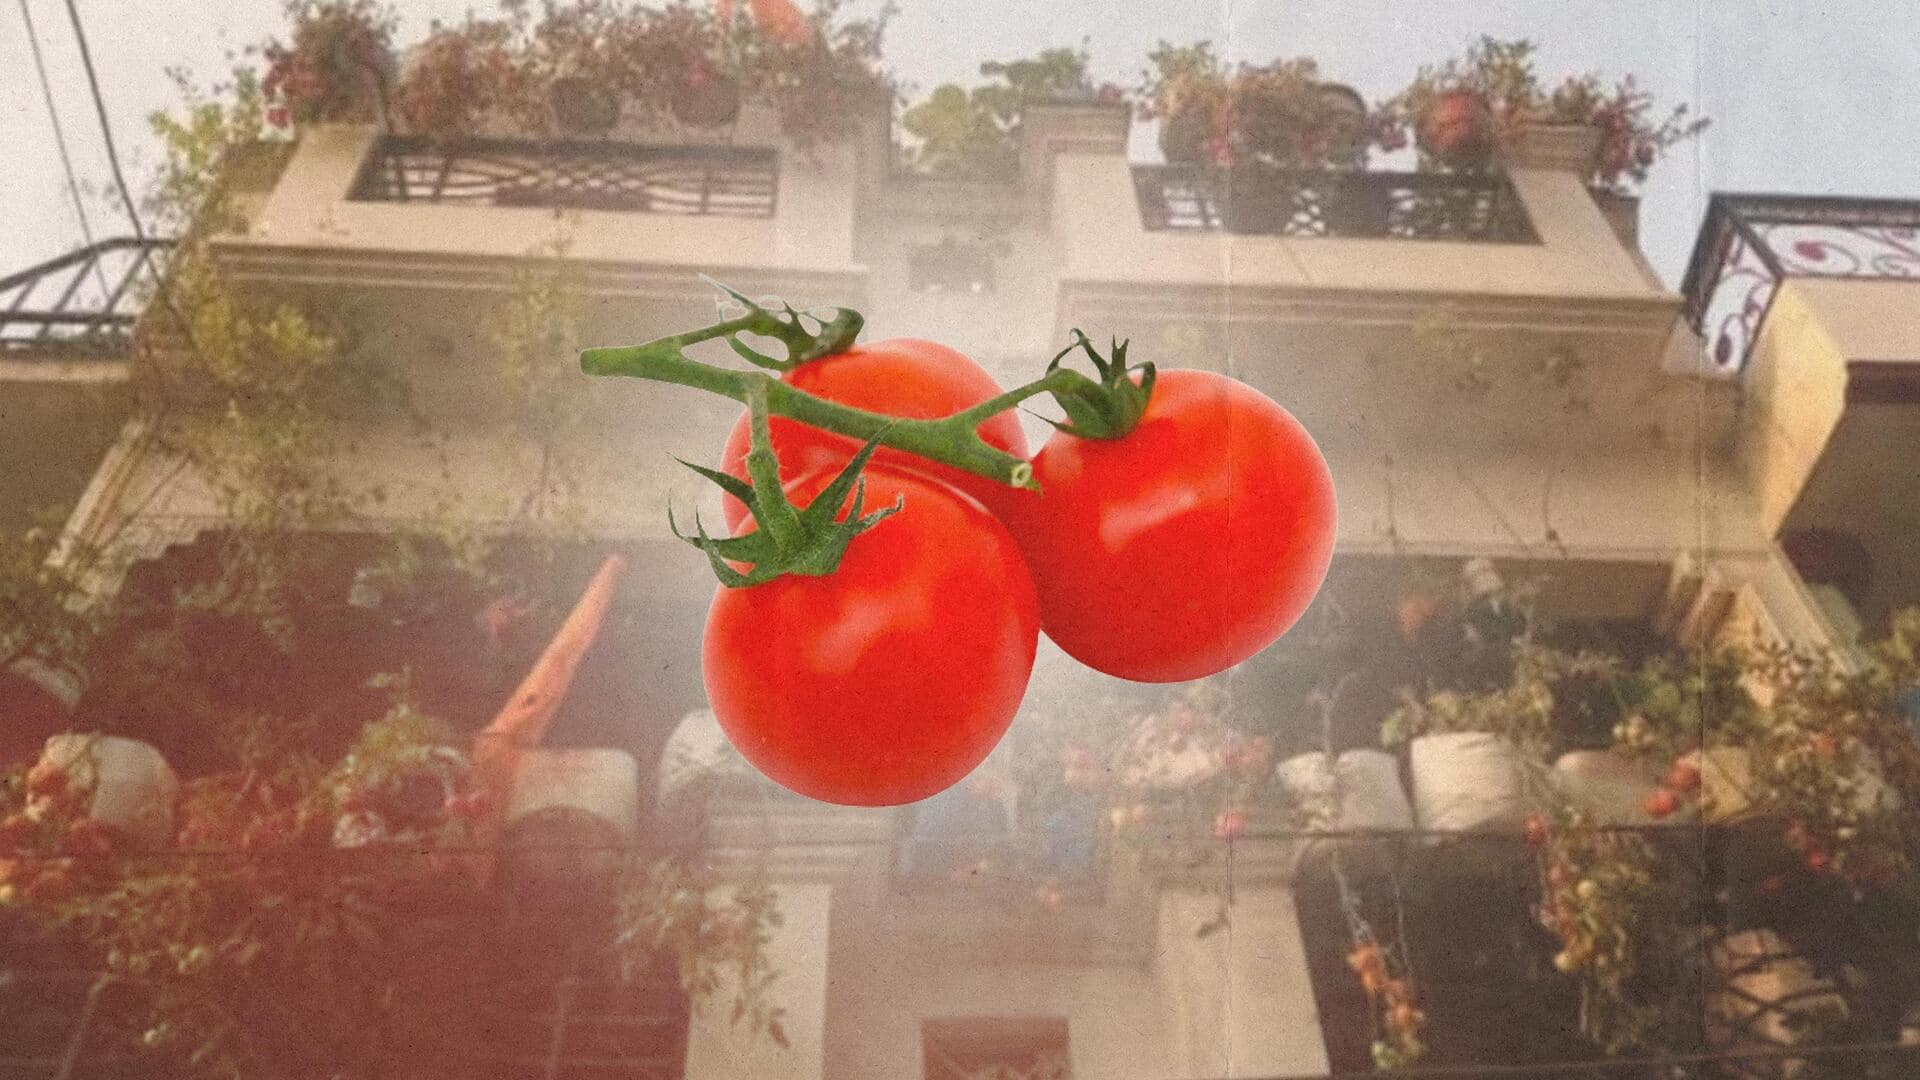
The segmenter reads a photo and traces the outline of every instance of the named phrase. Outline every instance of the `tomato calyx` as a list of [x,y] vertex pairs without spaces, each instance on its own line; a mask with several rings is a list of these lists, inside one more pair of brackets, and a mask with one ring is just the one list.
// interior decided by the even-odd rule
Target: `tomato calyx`
[[[782,489],[779,468],[769,435],[766,379],[752,380],[746,394],[751,422],[752,446],[747,461],[751,484],[727,473],[682,460],[682,464],[744,503],[758,527],[737,537],[710,537],[696,513],[694,535],[682,532],[669,507],[669,526],[675,536],[704,551],[720,584],[730,588],[746,588],[785,576],[826,576],[836,571],[851,541],[903,508],[904,500],[897,496],[892,505],[865,513],[865,482],[861,473],[881,443],[870,439],[831,482],[804,507],[795,507]],[[742,572],[734,563],[749,567]]]
[[1054,398],[1067,416],[1066,422],[1047,420],[1058,431],[1075,437],[1093,439],[1115,439],[1125,436],[1137,426],[1150,401],[1157,374],[1153,362],[1127,365],[1128,341],[1110,341],[1109,357],[1103,357],[1084,333],[1076,328],[1071,331],[1071,343],[1057,354],[1048,366],[1049,375],[1059,370],[1066,357],[1077,350],[1084,352],[1100,377],[1097,383],[1083,378],[1052,391]]
[[[724,324],[735,326],[723,334],[728,346],[739,356],[758,367],[783,372],[812,361],[846,351],[855,342],[864,325],[864,316],[854,309],[839,307],[820,309],[825,314],[797,310],[782,300],[777,312],[705,274],[701,278],[729,298],[720,303]],[[742,332],[778,339],[786,347],[787,358],[780,360],[745,344],[739,336]]]

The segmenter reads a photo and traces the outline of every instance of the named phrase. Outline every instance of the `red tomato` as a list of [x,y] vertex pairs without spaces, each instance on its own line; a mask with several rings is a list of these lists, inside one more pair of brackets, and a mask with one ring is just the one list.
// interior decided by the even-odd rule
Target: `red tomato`
[[[856,346],[848,351],[801,365],[783,375],[783,381],[805,392],[844,405],[911,419],[936,419],[949,416],[998,396],[1003,391],[986,371],[965,355],[939,344],[915,339],[893,339]],[[779,416],[769,418],[769,433],[785,479],[839,469],[860,449],[857,441]],[[924,473],[969,494],[991,509],[1000,509],[1010,489],[993,481],[890,448],[879,449],[871,464]],[[979,434],[987,444],[1025,459],[1029,451],[1015,411],[1009,409],[980,424]],[[725,442],[720,469],[745,480],[751,430],[744,411]],[[724,520],[734,532],[748,516],[744,505],[730,496],[724,497]]]
[[1193,370],[1162,370],[1137,428],[1117,440],[1086,439],[1056,432],[1033,461],[1041,494],[1020,493],[1007,520],[1021,546],[1037,588],[1044,630],[1064,651],[1101,672],[1140,682],[1173,682],[1201,678],[1241,662],[1276,640],[1304,613],[1328,571],[1334,539],[1335,499],[1329,470],[1310,436],[1290,414],[1258,391],[1223,375]]
[[[787,576],[742,589],[719,588],[707,618],[702,664],[709,699],[723,729],[748,762],[780,784],[810,798],[848,805],[894,805],[926,798],[961,780],[987,756],[1005,731],[1024,695],[1037,646],[1038,618],[1033,587],[1010,534],[978,504],[924,478],[869,467],[866,473],[869,511],[904,496],[905,509],[853,539],[835,573],[817,577]],[[832,477],[818,474],[788,486],[797,504],[803,504]]]

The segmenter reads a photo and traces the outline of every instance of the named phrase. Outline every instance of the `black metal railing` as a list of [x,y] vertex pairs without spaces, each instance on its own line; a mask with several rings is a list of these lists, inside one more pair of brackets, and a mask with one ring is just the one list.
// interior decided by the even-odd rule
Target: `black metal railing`
[[667,147],[599,142],[480,139],[449,143],[413,136],[384,136],[374,145],[351,189],[350,200],[615,211],[741,217],[771,217],[775,212],[778,171],[777,155],[772,149],[728,147]]
[[1532,244],[1540,241],[1515,189],[1504,175],[1283,170],[1253,165],[1225,169],[1191,165],[1136,165],[1133,174],[1143,223],[1148,230],[1218,231],[1241,234]]
[[1716,194],[1712,198],[1682,286],[1689,322],[1706,341],[1716,367],[1734,373],[1745,366],[1780,283],[1790,277],[1920,279],[1920,201],[1779,195]]
[[0,279],[0,356],[21,353],[110,353],[126,348],[141,310],[157,282],[173,242],[168,239],[126,237],[104,240]]

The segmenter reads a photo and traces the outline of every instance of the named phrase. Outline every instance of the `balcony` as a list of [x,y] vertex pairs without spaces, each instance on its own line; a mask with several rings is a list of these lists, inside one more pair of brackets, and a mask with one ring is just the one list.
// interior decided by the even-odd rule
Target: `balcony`
[[166,263],[171,241],[125,237],[104,240],[0,279],[0,393],[6,394],[8,423],[0,426],[0,460],[9,464],[0,474],[0,524],[25,526],[36,513],[73,504],[126,414],[127,361],[136,323]]
[[429,138],[388,135],[375,142],[347,198],[355,202],[392,202],[760,218],[775,216],[779,158],[766,148],[644,146],[614,143],[487,139],[449,145]]
[[1450,176],[1426,173],[1356,172],[1295,172],[1246,167],[1226,171],[1186,165],[1134,166],[1133,175],[1144,227],[1150,231],[1228,232],[1243,235],[1311,236],[1356,239],[1438,240],[1471,243],[1539,244],[1538,237],[1510,180],[1503,175]]
[[1846,645],[1864,630],[1870,637],[1891,612],[1920,600],[1920,565],[1912,553],[1920,491],[1908,458],[1920,435],[1920,335],[1912,320],[1888,316],[1920,302],[1920,201],[1773,195],[1716,194],[1712,199],[1686,280],[1687,313],[1717,367],[1740,381],[1746,401],[1738,442],[1765,536],[1776,537],[1828,622],[1835,643]]
[[9,359],[62,359],[118,356],[128,347],[136,320],[162,271],[172,242],[166,239],[121,237],[105,240],[0,279],[0,356]]
[[354,126],[322,126],[308,130],[244,232],[214,240],[221,262],[237,277],[273,285],[393,287],[438,292],[498,289],[519,261],[560,250],[579,262],[590,292],[642,301],[708,299],[694,272],[705,269],[749,291],[841,298],[859,295],[864,274],[853,262],[850,241],[856,166],[854,148],[840,145],[802,156],[743,119],[739,145],[487,138],[445,143]]
[[1723,371],[1738,372],[1748,365],[1776,293],[1787,279],[1898,280],[1920,278],[1920,204],[1912,201],[1821,197],[1715,194],[1682,287],[1688,321],[1707,343],[1713,363]]

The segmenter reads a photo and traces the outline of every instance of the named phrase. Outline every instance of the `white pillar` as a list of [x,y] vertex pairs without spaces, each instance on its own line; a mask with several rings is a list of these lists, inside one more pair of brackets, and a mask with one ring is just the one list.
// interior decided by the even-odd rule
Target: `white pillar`
[[[789,1045],[780,1047],[767,1034],[746,1021],[731,1023],[732,984],[725,977],[712,996],[698,1005],[691,1024],[685,1074],[688,1080],[819,1080],[823,1077],[828,959],[828,933],[832,886],[822,881],[774,885],[775,907],[781,920],[767,947],[767,961],[777,976],[768,990],[768,1004],[785,1009],[781,1022]],[[731,895],[731,885],[715,891],[722,902]]]
[[1196,931],[1217,917],[1221,894],[1203,888],[1170,884],[1161,891],[1158,919],[1158,974],[1167,1008],[1173,1064],[1180,1075],[1215,1077],[1248,1077],[1324,1074],[1328,1064],[1292,892],[1282,884],[1261,881],[1236,888],[1227,924],[1202,937]]

